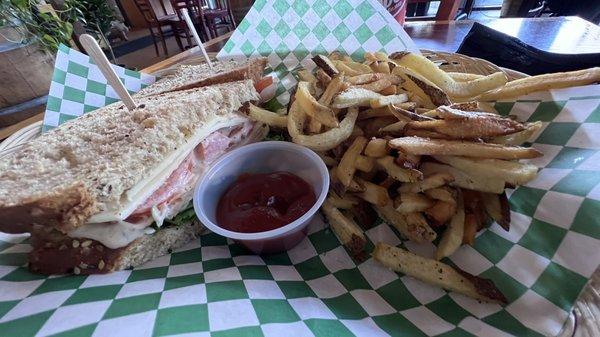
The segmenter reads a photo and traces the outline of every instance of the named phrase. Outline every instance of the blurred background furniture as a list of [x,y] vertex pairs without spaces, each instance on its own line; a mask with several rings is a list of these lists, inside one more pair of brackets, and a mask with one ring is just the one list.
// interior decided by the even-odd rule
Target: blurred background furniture
[[166,42],[165,36],[169,36],[163,30],[166,26],[171,28],[170,34],[176,37],[175,38],[182,52],[184,49],[181,42],[181,36],[186,34],[189,41],[189,35],[187,35],[187,30],[181,26],[186,24],[179,18],[177,14],[168,14],[163,2],[161,2],[163,11],[163,15],[157,15],[153,6],[148,0],[134,0],[135,4],[142,15],[145,21],[154,45],[157,57],[159,55],[159,51],[157,41],[158,38],[161,43],[166,57],[169,54]]
[[202,4],[201,11],[202,19],[208,31],[210,38],[214,38],[218,36],[218,30],[221,28],[225,28],[229,32],[235,30],[236,25],[229,0],[212,0],[214,6],[212,6],[208,0],[200,0]]

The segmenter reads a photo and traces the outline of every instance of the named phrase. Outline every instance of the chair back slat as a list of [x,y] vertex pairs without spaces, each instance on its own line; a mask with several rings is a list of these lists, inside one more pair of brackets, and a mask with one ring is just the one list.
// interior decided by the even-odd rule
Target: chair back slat
[[171,5],[173,9],[177,15],[180,20],[183,20],[182,9],[187,9],[190,16],[193,20],[200,15],[201,11],[201,3],[197,0],[171,0]]
[[155,12],[154,9],[148,0],[134,0],[134,2],[139,11],[141,12],[144,19],[148,24],[156,23],[158,20]]

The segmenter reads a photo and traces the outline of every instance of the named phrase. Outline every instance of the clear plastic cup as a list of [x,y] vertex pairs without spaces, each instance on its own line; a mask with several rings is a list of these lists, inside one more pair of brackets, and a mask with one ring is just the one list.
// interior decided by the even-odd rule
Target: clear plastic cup
[[[264,254],[280,252],[290,249],[296,245],[307,235],[308,225],[313,218],[327,196],[329,185],[329,174],[326,166],[320,157],[310,149],[289,142],[269,141],[247,145],[234,150],[220,158],[204,175],[195,189],[193,203],[196,214],[202,223],[210,230],[225,237],[230,238],[257,254]],[[218,201],[228,187],[243,173],[268,173],[277,171],[286,171],[294,174],[305,180],[312,187],[317,198],[316,203],[302,216],[296,220],[282,227],[264,232],[252,233],[243,233],[231,231],[218,226],[216,219],[216,212]]]

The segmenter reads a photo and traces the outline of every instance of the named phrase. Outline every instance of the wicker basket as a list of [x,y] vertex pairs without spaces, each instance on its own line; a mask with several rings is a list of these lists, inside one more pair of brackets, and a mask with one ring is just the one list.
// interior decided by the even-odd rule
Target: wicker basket
[[[587,286],[579,297],[567,322],[558,336],[563,337],[596,337],[600,336],[600,271],[598,269]],[[528,75],[515,71],[499,67],[485,60],[470,57],[455,53],[437,52],[423,50],[423,55],[439,65],[441,69],[449,72],[472,73],[486,75],[500,71],[505,73],[510,80],[526,77]],[[0,159],[17,150],[29,141],[41,135],[42,122],[40,121],[23,128],[0,143]],[[172,73],[176,66],[168,67],[153,74],[159,77]],[[186,59],[182,64],[199,64],[204,61],[201,57]]]

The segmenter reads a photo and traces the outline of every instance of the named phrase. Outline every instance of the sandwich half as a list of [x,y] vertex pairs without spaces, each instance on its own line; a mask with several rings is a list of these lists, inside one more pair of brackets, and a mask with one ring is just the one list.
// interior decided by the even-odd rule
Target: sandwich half
[[135,266],[176,249],[199,235],[203,227],[195,219],[190,204],[194,186],[207,167],[222,154],[240,145],[262,139],[268,130],[264,126],[255,124],[238,112],[244,103],[257,100],[258,96],[251,79],[222,84],[136,97],[137,108],[131,112],[118,102],[72,120],[32,141],[0,163],[0,231],[11,233],[31,232],[33,249],[29,255],[30,270],[46,274],[74,273],[79,274],[103,273]]

